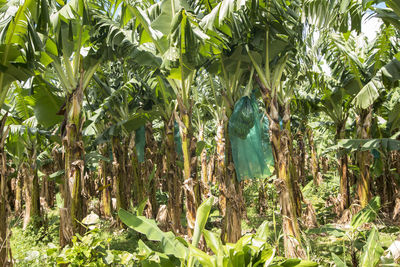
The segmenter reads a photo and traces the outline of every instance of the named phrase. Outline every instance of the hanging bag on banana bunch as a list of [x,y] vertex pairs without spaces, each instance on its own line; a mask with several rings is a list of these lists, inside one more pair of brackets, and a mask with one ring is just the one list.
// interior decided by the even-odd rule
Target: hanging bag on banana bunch
[[251,96],[245,96],[238,100],[235,105],[234,110],[229,120],[228,128],[231,145],[233,159],[238,181],[246,179],[265,178],[271,175],[269,167],[273,165],[273,158],[271,146],[269,138],[268,120],[259,111],[257,102],[253,93]]

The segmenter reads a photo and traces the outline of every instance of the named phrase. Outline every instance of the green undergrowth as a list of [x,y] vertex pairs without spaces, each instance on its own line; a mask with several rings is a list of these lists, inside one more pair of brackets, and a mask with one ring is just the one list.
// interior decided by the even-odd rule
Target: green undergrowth
[[[42,227],[38,228],[29,225],[24,231],[22,225],[23,221],[22,216],[15,216],[11,221],[11,246],[15,266],[55,266],[62,263],[75,263],[70,266],[130,266],[138,262],[142,256],[140,248],[152,251],[162,251],[160,242],[150,241],[142,234],[130,228],[119,229],[115,227],[115,223],[108,220],[101,220],[85,236],[77,236],[73,246],[60,251],[58,246],[59,224],[59,208],[62,204],[58,195],[56,207],[47,213]],[[340,261],[352,267],[352,252],[360,261],[369,238],[376,232],[374,242],[378,245],[380,250],[386,250],[400,233],[400,226],[385,224],[378,214],[370,214],[367,224],[358,225],[356,221],[345,224],[335,224],[336,219],[327,200],[331,195],[336,195],[337,185],[337,177],[328,174],[317,191],[311,180],[307,181],[303,188],[303,197],[312,203],[316,211],[319,229],[302,229],[303,243],[309,259],[315,262],[320,266],[330,266],[339,265]],[[244,189],[244,194],[247,217],[242,220],[242,235],[254,234],[260,226],[264,225],[264,236],[267,244],[275,248],[276,257],[283,256],[283,244],[280,213],[277,195],[271,180],[263,182],[256,180],[246,182]],[[210,213],[204,228],[218,235],[221,231],[222,218],[216,204],[210,208]],[[260,204],[258,200],[258,190],[259,186],[264,186],[266,194],[266,208],[260,213]],[[181,218],[184,220],[184,211]],[[135,209],[129,212],[135,213]]]

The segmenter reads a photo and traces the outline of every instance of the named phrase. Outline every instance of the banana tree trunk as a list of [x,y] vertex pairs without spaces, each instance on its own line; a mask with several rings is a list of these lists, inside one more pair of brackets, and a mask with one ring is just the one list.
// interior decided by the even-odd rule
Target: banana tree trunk
[[289,174],[290,180],[292,184],[292,189],[294,202],[297,216],[300,218],[302,215],[302,200],[304,200],[302,193],[299,186],[299,178],[297,174],[295,163],[295,157],[293,141],[291,130],[290,119],[290,103],[286,103],[283,110],[284,111],[282,120],[282,124],[285,132],[287,142],[286,146],[288,150],[287,157],[287,161],[289,169]]
[[[219,183],[219,188],[220,192],[223,192],[224,184],[224,180],[226,167],[225,166],[225,146],[224,127],[224,123],[222,120],[218,122],[215,140],[216,140],[216,174],[215,174],[218,185]],[[226,198],[224,194],[220,194],[218,203],[219,207],[220,214],[223,218],[225,216],[226,206]]]
[[266,189],[267,183],[267,179],[260,179],[259,183],[258,196],[258,204],[257,208],[260,215],[264,215],[267,210],[268,206],[267,207],[268,195]]
[[382,172],[380,176],[376,178],[376,182],[375,180],[377,194],[380,196],[382,204],[382,209],[385,213],[389,214],[390,217],[394,217],[393,220],[397,220],[397,216],[393,216],[394,215],[399,213],[395,206],[396,202],[396,197],[398,189],[398,186],[393,175],[390,170],[392,166],[391,167],[391,162],[392,158],[388,155],[380,155],[380,157],[374,160],[379,161],[382,169]]
[[[102,212],[104,217],[107,218],[111,218],[112,216],[111,194],[111,185],[112,183],[110,175],[110,164],[104,160],[101,160],[100,163],[99,168],[99,172],[98,174],[101,181],[102,191],[101,190],[102,202]],[[107,144],[103,144],[99,146],[100,153],[103,157],[108,158],[108,148]]]
[[7,223],[8,216],[6,207],[7,203],[6,186],[7,179],[6,181],[6,154],[4,150],[5,139],[6,139],[9,129],[5,130],[5,122],[8,115],[4,115],[0,122],[0,162],[1,166],[0,173],[0,218],[2,218],[2,223],[0,223],[0,266],[7,266],[9,261],[8,257],[10,250],[8,236],[8,221]]
[[132,186],[133,186],[132,171],[130,164],[129,149],[129,144],[132,137],[132,135],[128,136],[125,136],[122,141],[121,145],[121,149],[122,153],[120,161],[122,165],[122,169],[121,169],[123,174],[122,178],[123,190],[122,192],[128,209],[133,205],[133,201]]
[[318,157],[314,141],[313,133],[311,128],[307,128],[306,132],[310,148],[311,156],[311,169],[313,177],[313,181],[315,186],[318,187],[322,181],[322,177],[319,164]]
[[216,156],[213,154],[212,156],[211,154],[209,161],[207,165],[207,171],[208,181],[215,185],[216,181],[215,180],[215,160]]
[[18,214],[21,212],[22,208],[22,201],[23,183],[23,170],[22,166],[19,166],[18,168],[16,181],[15,196],[15,200],[14,209],[16,214]]
[[321,158],[322,170],[322,171],[325,175],[328,172],[329,168],[329,162],[327,157],[326,156],[322,156]]
[[148,205],[149,209],[149,214],[152,218],[156,218],[158,210],[158,204],[156,199],[157,183],[158,185],[157,176],[155,172],[152,178],[151,177],[155,165],[160,166],[157,161],[158,161],[158,148],[156,142],[154,138],[152,127],[152,123],[147,123],[145,127],[146,146],[145,153],[145,169],[146,173],[143,175],[144,181],[144,185],[146,189],[147,193],[148,201],[150,205]]
[[38,171],[36,162],[37,158],[37,151],[36,147],[34,147],[31,159],[31,172],[32,182],[31,180],[32,186],[31,184],[32,192],[32,199],[31,206],[32,204],[31,211],[31,216],[34,220],[34,226],[39,229],[42,224],[43,220],[41,216],[40,197],[40,189]]
[[[7,184],[7,190],[6,188],[8,198],[7,203],[7,209],[10,211],[14,211],[15,209],[15,205],[14,207],[15,201],[16,181],[16,179],[14,178],[10,179],[8,179]],[[14,172],[15,174],[15,169]]]
[[180,222],[182,211],[182,192],[181,185],[182,187],[181,175],[179,169],[176,165],[176,157],[174,138],[174,121],[172,117],[168,122],[164,122],[165,127],[166,141],[165,151],[166,159],[166,171],[168,191],[169,195],[168,202],[168,212],[170,215],[172,223],[172,229],[174,233],[182,233],[182,227]]
[[47,187],[47,192],[45,196],[45,199],[49,208],[54,208],[55,203],[56,185],[55,181],[50,181],[48,180],[48,176],[47,174],[46,178],[48,186]]
[[191,122],[189,114],[191,114],[187,110],[181,109],[180,112],[180,118],[181,122],[179,126],[182,141],[182,145],[184,165],[184,181],[185,203],[186,208],[187,230],[188,235],[190,238],[193,234],[195,223],[197,209],[201,203],[201,198],[200,185],[197,179],[196,175],[196,171],[192,171],[192,166],[197,166],[195,154],[195,143],[192,139],[193,136],[192,131]]
[[49,175],[53,172],[53,168],[52,165],[54,164],[47,164],[43,166],[42,166],[41,170],[44,175],[42,178],[40,197],[40,198],[44,200],[43,206],[44,204],[46,208],[52,208],[54,207],[55,189],[55,182],[49,179]]
[[[277,173],[277,180],[276,185],[279,196],[281,209],[283,234],[285,252],[285,256],[289,258],[297,257],[301,258],[305,258],[306,255],[301,243],[300,229],[297,217],[297,212],[295,194],[290,169],[289,163],[290,158],[289,151],[290,134],[286,128],[281,129],[279,123],[279,117],[278,112],[279,108],[276,96],[268,103],[270,108],[269,113],[270,117],[271,137],[273,151]],[[284,115],[283,121],[288,120]]]
[[[399,200],[399,185],[395,176],[399,177],[400,173],[400,151],[387,151],[385,156],[382,157],[384,168],[384,174],[386,187],[384,193],[385,197],[386,195],[387,202],[383,204],[387,209],[390,216],[394,219],[394,215],[397,211],[396,209],[396,205]],[[396,172],[392,171],[396,169]],[[399,140],[399,138],[396,139]]]
[[228,123],[224,123],[224,137],[221,138],[225,140],[225,145],[224,149],[226,157],[224,159],[225,163],[225,167],[223,171],[221,187],[221,195],[224,195],[225,201],[225,206],[223,224],[222,234],[221,234],[223,242],[228,243],[236,243],[240,238],[242,234],[241,231],[241,220],[244,208],[242,194],[241,186],[236,177],[233,160],[231,145],[229,138],[228,127]]
[[[206,149],[203,149],[200,155],[201,171],[201,178],[203,185],[206,189],[208,192],[208,183],[207,166],[207,162],[206,157],[207,159],[207,154]],[[199,141],[204,141],[204,126],[202,123],[199,128]]]
[[[392,160],[394,167],[395,168],[398,175],[400,176],[400,151],[392,151],[392,156],[393,160]],[[399,140],[399,137],[396,139]]]
[[35,228],[39,228],[41,225],[40,200],[40,190],[36,165],[35,160],[36,162],[36,152],[34,149],[32,157],[31,165],[25,168],[25,182],[24,180],[25,188],[25,214],[24,218],[23,229],[26,229],[27,225],[32,222]]
[[[339,213],[341,213],[350,206],[350,191],[348,177],[348,157],[344,150],[339,150],[338,153],[339,177],[340,175],[340,200]],[[344,131],[345,123],[342,123],[337,126],[336,139],[337,140],[344,138]]]
[[[70,194],[69,184],[65,173],[64,179],[64,183],[60,185],[59,189],[62,197],[64,201],[64,207],[60,209],[60,213],[59,242],[61,248],[62,248],[71,243],[72,237],[74,233],[72,227],[72,220],[68,203],[65,202],[69,201],[70,204]],[[52,151],[53,165],[53,173],[64,169],[65,165],[64,159],[61,147],[58,144],[53,147]]]
[[[117,210],[121,209],[128,209],[128,197],[125,193],[126,187],[127,186],[126,181],[126,174],[127,176],[125,165],[124,155],[123,150],[121,146],[121,141],[119,137],[113,135],[112,140],[112,150],[113,158],[112,169],[113,177],[115,184],[116,206]],[[123,226],[121,221],[120,226]]]
[[65,133],[62,141],[64,150],[65,168],[65,178],[63,187],[64,199],[64,208],[68,210],[60,211],[60,220],[62,219],[66,221],[60,221],[60,225],[67,229],[60,229],[60,232],[63,236],[60,240],[61,247],[71,243],[70,228],[72,229],[72,233],[77,233],[84,234],[85,228],[79,223],[86,215],[86,202],[82,192],[84,188],[84,145],[82,139],[82,129],[84,120],[82,111],[81,111],[83,100],[83,73],[81,73],[81,78],[75,91],[67,98],[66,111],[66,122]]
[[142,174],[142,164],[140,164],[138,158],[137,154],[136,145],[134,141],[135,140],[135,136],[133,134],[131,139],[130,146],[130,153],[129,151],[130,159],[130,163],[131,171],[130,171],[132,179],[133,191],[133,205],[138,205],[145,196]]
[[[358,166],[360,170],[360,175],[358,180],[357,178],[357,192],[361,207],[363,208],[367,205],[369,201],[371,196],[370,191],[370,172],[369,170],[370,166],[371,156],[369,151],[360,151],[362,152],[357,152],[356,157]],[[372,119],[372,106],[366,109],[361,111],[357,119],[357,135],[359,139],[366,139],[370,138],[369,130],[370,130]]]
[[0,218],[4,218],[4,222],[0,224],[0,266],[7,266],[8,260],[9,249],[10,249],[8,245],[9,243],[7,232],[8,231],[7,227],[8,225],[7,221],[8,217],[6,206],[6,190],[5,183],[6,185],[5,176],[6,172],[5,171],[6,169],[5,154],[2,150],[0,153],[2,169],[1,170],[1,180],[0,205]]
[[303,133],[300,133],[296,136],[298,136],[297,141],[298,146],[297,149],[297,161],[296,159],[298,173],[299,183],[303,185],[306,181],[305,164],[305,148],[304,137]]

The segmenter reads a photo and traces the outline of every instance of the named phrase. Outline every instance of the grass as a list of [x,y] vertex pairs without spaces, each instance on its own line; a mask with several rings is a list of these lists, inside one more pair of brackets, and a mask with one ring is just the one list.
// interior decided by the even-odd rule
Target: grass
[[59,225],[58,210],[56,209],[50,211],[48,214],[44,224],[41,228],[35,229],[29,225],[24,231],[22,228],[22,221],[20,216],[12,221],[11,233],[11,243],[12,255],[16,266],[43,266],[43,262],[45,262],[47,258],[47,250],[50,248],[57,248],[59,243],[58,234]]

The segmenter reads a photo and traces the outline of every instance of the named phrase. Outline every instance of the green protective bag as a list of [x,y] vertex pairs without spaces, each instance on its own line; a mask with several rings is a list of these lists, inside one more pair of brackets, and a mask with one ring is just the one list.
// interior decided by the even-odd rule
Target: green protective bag
[[269,130],[269,121],[267,117],[268,116],[262,116],[261,125],[261,134],[262,144],[264,156],[265,161],[268,166],[274,166],[274,160],[271,143],[270,141]]
[[253,94],[251,97],[245,96],[238,100],[235,105],[234,110],[229,120],[228,129],[234,163],[238,181],[246,179],[265,178],[271,175],[271,172],[268,166],[272,166],[274,162],[271,145],[269,139],[269,127],[268,120],[260,114],[255,96]]
[[144,162],[145,146],[146,142],[145,135],[145,127],[143,126],[141,127],[135,131],[135,141],[136,151],[139,164],[140,163]]
[[174,135],[175,149],[179,160],[183,160],[183,156],[182,141],[180,134],[179,127],[179,125],[175,120],[174,125]]

